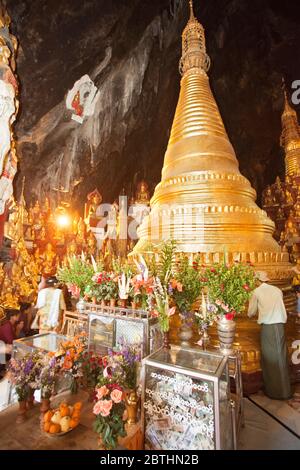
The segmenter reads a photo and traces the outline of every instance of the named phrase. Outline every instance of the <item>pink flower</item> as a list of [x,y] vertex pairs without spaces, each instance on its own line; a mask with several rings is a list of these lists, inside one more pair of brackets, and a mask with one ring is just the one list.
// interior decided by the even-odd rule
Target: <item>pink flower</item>
[[250,289],[248,285],[246,283],[244,286],[243,284],[243,289],[247,291],[251,290]]
[[152,310],[151,313],[151,317],[156,318],[160,315],[159,314],[157,310]]
[[120,403],[122,401],[123,395],[122,391],[118,390],[119,389],[114,389],[111,393],[110,398],[111,396],[112,401],[115,403]]
[[96,389],[97,395],[97,399],[100,400],[109,393],[109,390],[108,389],[105,385],[101,387]]
[[101,414],[101,416],[105,417],[109,416],[111,408],[112,408],[113,404],[112,400],[103,400],[99,401],[94,405],[93,412],[96,416],[97,415]]
[[183,291],[183,287],[182,283],[178,282],[177,283],[177,288],[178,292],[182,292]]
[[80,297],[80,288],[74,284],[70,284],[69,286],[68,284],[68,289],[72,295],[73,297],[78,298]]
[[216,300],[215,304],[216,302],[216,305],[221,306],[221,301],[220,300]]

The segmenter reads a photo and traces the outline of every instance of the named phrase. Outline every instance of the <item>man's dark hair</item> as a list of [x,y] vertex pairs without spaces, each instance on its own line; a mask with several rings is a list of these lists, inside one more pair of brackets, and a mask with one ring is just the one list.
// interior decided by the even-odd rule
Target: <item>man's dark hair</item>
[[5,311],[6,317],[9,321],[13,316],[16,316],[20,314],[20,311],[16,309],[6,309]]
[[31,303],[27,302],[21,302],[19,303],[20,307],[20,312],[24,312],[25,311],[31,307]]

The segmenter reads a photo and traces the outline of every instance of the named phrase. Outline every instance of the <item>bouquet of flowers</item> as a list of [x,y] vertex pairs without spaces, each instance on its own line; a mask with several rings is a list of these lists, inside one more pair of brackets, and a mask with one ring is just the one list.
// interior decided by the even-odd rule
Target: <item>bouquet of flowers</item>
[[97,384],[100,374],[103,374],[103,360],[101,356],[92,351],[88,352],[87,351],[83,353],[81,366],[82,368],[82,378],[83,384],[86,388],[94,390]]
[[84,259],[84,257],[78,257],[74,256],[69,258],[68,266],[58,269],[57,276],[58,280],[67,284],[70,291],[74,296],[78,297],[83,296],[86,288],[86,286],[90,285],[92,278],[94,274],[94,268],[92,264]]
[[83,355],[86,350],[87,346],[87,336],[85,332],[82,332],[74,337],[72,340],[61,343],[59,351],[55,355],[57,358],[57,365],[59,370],[62,375],[71,374],[72,378],[72,392],[76,393],[78,386],[78,380],[82,375],[82,363]]
[[119,384],[125,380],[125,375],[120,364],[113,357],[103,358],[103,365],[106,366],[103,371],[103,375],[99,379],[98,383],[95,390],[97,400],[93,408],[93,412],[96,417],[94,424],[94,429],[100,436],[104,446],[108,449],[113,449],[117,447],[119,437],[125,437],[126,435],[124,418],[125,406],[125,396],[123,387]]
[[27,354],[23,357],[18,359],[11,358],[8,364],[8,379],[15,387],[16,392],[18,397],[18,401],[22,401],[27,399],[29,395],[30,389],[38,389],[37,381],[40,371],[40,353],[36,352]]
[[41,398],[49,399],[53,395],[55,391],[55,387],[56,379],[58,371],[57,365],[57,361],[55,357],[47,356],[42,356],[41,354],[40,361],[40,370],[39,374],[37,378],[37,389],[41,389]]
[[109,353],[112,357],[114,363],[120,363],[121,367],[124,372],[124,376],[122,384],[127,389],[135,389],[137,385],[137,367],[141,360],[141,352],[142,346],[140,342],[136,343],[128,343],[124,337],[119,339],[118,346],[118,350],[115,352],[110,351]]
[[187,256],[182,256],[177,263],[175,275],[173,279],[171,279],[169,286],[168,291],[177,307],[184,324],[191,327],[193,323],[193,319],[192,309],[193,305],[199,297],[201,289],[201,285],[200,276],[198,271],[194,264],[190,265]]
[[154,284],[154,295],[156,304],[153,311],[152,310],[152,315],[158,317],[158,321],[162,332],[167,333],[170,328],[170,317],[176,312],[176,307],[170,308],[170,301],[168,293],[167,286],[163,286],[161,280],[158,278],[156,278]]
[[207,288],[210,300],[214,305],[216,309],[216,315],[220,317],[224,315],[226,319],[231,320],[238,314],[244,311],[246,302],[249,300],[252,291],[255,287],[255,274],[251,265],[235,262],[237,263],[229,264],[224,263],[220,264],[216,264],[203,270],[201,280],[203,285]]

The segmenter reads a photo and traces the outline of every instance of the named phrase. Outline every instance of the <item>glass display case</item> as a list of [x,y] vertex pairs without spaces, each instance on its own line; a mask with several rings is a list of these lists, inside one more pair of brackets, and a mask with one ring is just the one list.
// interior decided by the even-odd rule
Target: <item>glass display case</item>
[[47,352],[54,352],[58,351],[61,343],[67,340],[65,336],[57,334],[53,332],[38,334],[36,335],[15,340],[13,343],[13,357],[19,357],[32,352],[35,350],[41,350]]
[[143,372],[142,416],[145,438],[145,450],[196,450],[233,449],[235,441],[232,410],[230,396],[230,384],[227,358],[220,354],[201,351],[195,349],[173,346],[169,349],[161,349],[143,360]]
[[162,347],[163,340],[157,318],[152,318],[146,311],[114,307],[103,307],[93,304],[87,304],[85,310],[88,314],[88,342],[90,350],[94,350],[100,353],[107,353],[107,349],[112,349],[117,346],[122,337],[129,343],[141,343],[142,347],[142,358]]

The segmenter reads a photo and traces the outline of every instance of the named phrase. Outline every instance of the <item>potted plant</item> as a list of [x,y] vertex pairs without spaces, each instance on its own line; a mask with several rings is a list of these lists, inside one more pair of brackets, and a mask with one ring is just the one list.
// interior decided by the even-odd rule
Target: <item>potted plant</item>
[[158,321],[162,332],[164,336],[164,347],[169,349],[169,339],[170,321],[170,317],[176,312],[176,307],[170,307],[170,299],[168,293],[167,286],[162,285],[160,278],[156,278],[154,284],[154,289],[155,305],[154,310],[152,314],[158,317]]
[[255,274],[253,268],[250,264],[239,263],[237,262],[230,264],[225,263],[215,264],[203,270],[201,280],[206,287],[208,292],[209,302],[214,305],[216,314],[218,331],[220,342],[221,351],[228,355],[232,353],[232,346],[234,338],[236,326],[234,320],[236,316],[240,314],[245,310],[245,306],[249,299],[252,291],[255,287]]
[[83,354],[81,366],[82,370],[82,384],[84,388],[86,388],[89,393],[90,402],[95,399],[95,388],[97,384],[98,378],[103,372],[103,362],[102,357],[94,352],[90,351],[85,351]]
[[121,307],[126,307],[126,303],[128,299],[130,292],[130,288],[131,278],[130,276],[126,276],[125,272],[124,272],[119,276],[118,281],[119,297],[121,305]]

